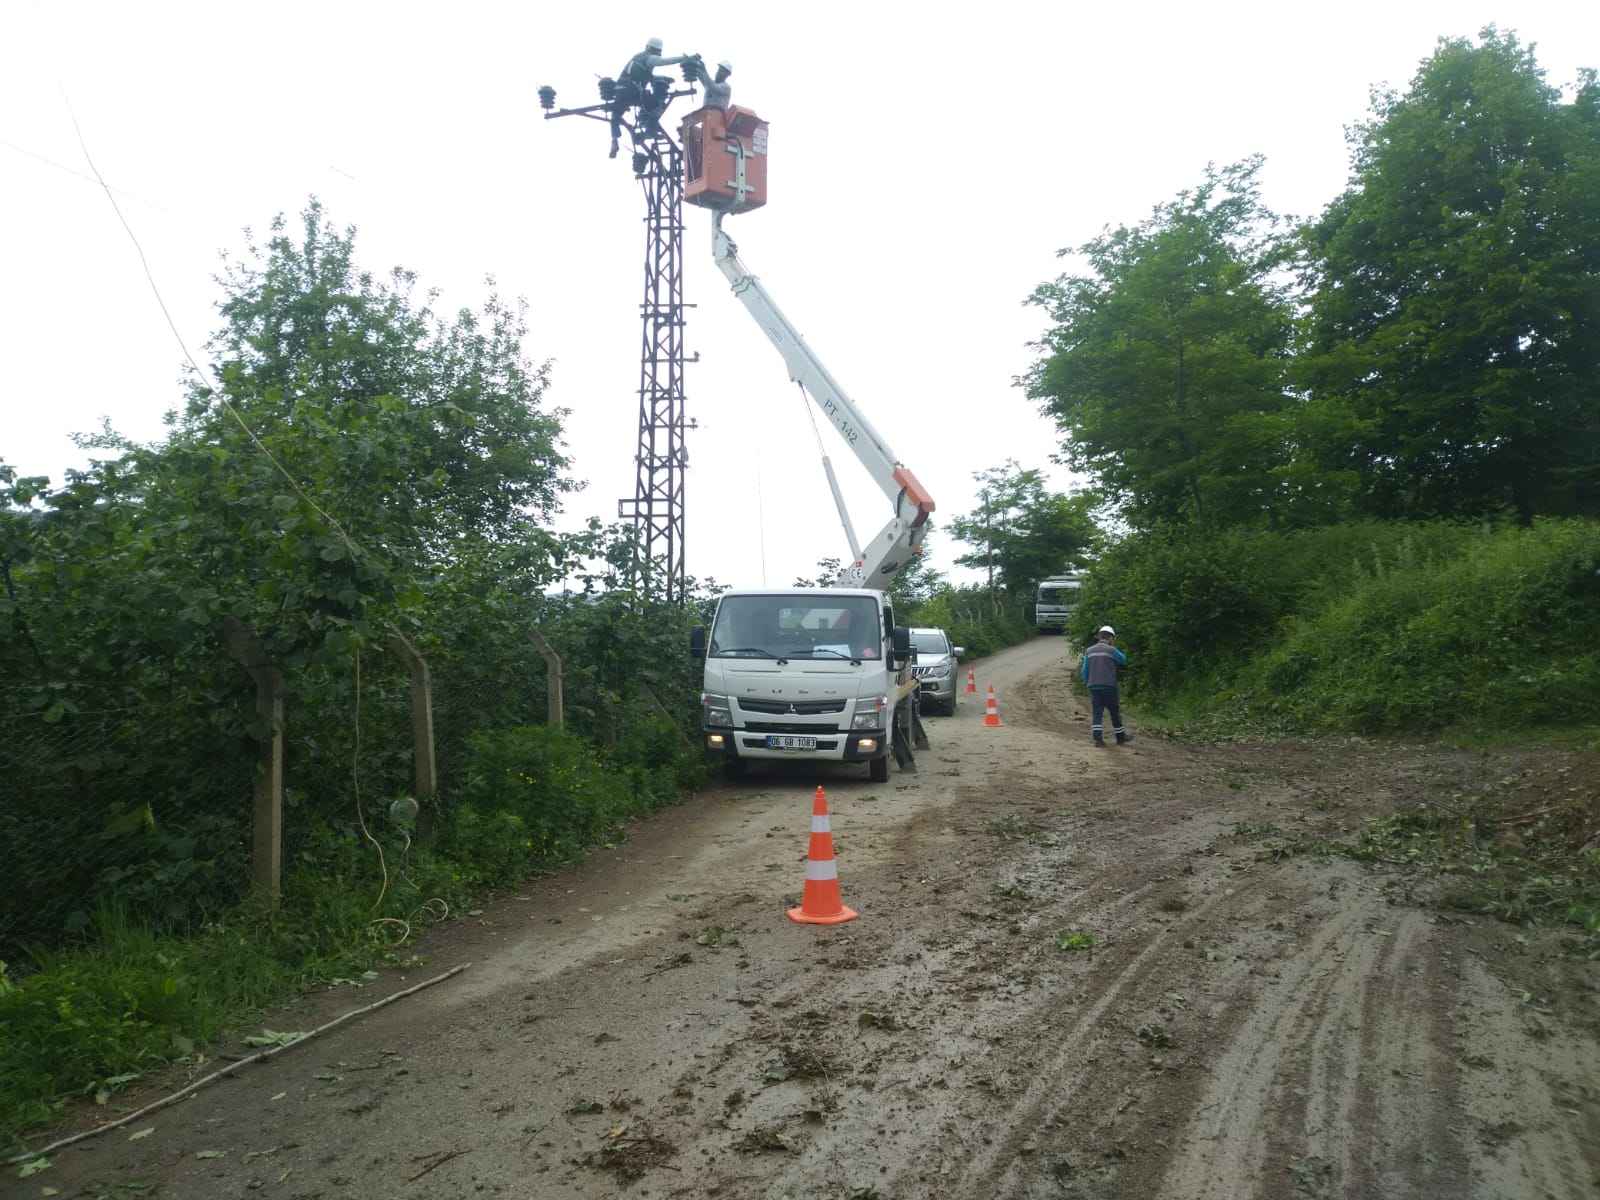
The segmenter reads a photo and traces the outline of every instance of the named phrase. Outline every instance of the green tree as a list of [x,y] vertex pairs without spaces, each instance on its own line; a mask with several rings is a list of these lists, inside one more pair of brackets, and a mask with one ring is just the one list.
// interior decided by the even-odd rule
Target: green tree
[[[136,446],[107,431],[85,442],[100,458],[58,485],[0,470],[0,673],[12,684],[0,694],[0,772],[20,798],[7,797],[0,848],[26,859],[0,863],[0,937],[45,936],[88,919],[89,896],[110,894],[174,918],[236,894],[252,757],[248,678],[224,653],[217,632],[225,615],[256,629],[287,676],[298,741],[291,749],[296,787],[324,812],[348,812],[353,656],[400,626],[426,644],[494,660],[503,674],[477,697],[523,696],[538,671],[525,631],[548,586],[585,547],[544,528],[569,484],[558,444],[561,414],[544,406],[545,371],[523,356],[521,313],[497,300],[447,320],[435,317],[403,271],[379,280],[355,266],[353,230],[336,231],[314,203],[294,230],[284,221],[223,278],[222,329],[209,345],[215,386],[194,378],[162,441]],[[379,778],[405,780],[404,742],[378,759]]]
[[1323,465],[1360,476],[1362,507],[1378,516],[1476,515],[1510,510],[1525,522],[1542,513],[1600,513],[1600,415],[1595,382],[1600,376],[1600,86],[1593,71],[1582,72],[1571,102],[1547,82],[1531,48],[1489,26],[1477,41],[1443,38],[1404,93],[1375,91],[1370,119],[1352,129],[1351,184],[1305,232],[1312,300],[1303,378],[1330,427],[1312,443]]
[[816,567],[817,574],[813,577],[797,576],[792,586],[799,588],[808,588],[815,587],[824,588],[838,586],[840,575],[844,567],[843,560],[835,556],[828,556],[818,560]]
[[945,586],[944,576],[932,564],[933,537],[931,531],[924,538],[918,555],[914,556],[894,577],[888,591],[889,598],[897,614],[908,614],[925,603]]
[[1094,478],[1097,490],[1137,527],[1175,520],[1225,524],[1279,522],[1312,499],[1292,468],[1293,402],[1287,386],[1294,312],[1283,271],[1289,249],[1288,234],[1259,198],[1259,156],[1221,168],[1208,167],[1202,184],[1157,207],[1145,222],[1105,232],[1077,249],[1089,266],[1088,274],[1067,274],[1037,288],[1030,298],[1053,322],[1038,346],[1043,354],[1019,382],[1064,433],[1063,459]]
[[979,505],[973,512],[955,518],[950,525],[953,536],[974,548],[956,559],[957,564],[984,570],[989,591],[1025,591],[1043,577],[1085,561],[1100,539],[1092,516],[1097,498],[1087,492],[1073,495],[1048,491],[1039,469],[1025,469],[1013,458],[1000,466],[973,473],[979,485]]

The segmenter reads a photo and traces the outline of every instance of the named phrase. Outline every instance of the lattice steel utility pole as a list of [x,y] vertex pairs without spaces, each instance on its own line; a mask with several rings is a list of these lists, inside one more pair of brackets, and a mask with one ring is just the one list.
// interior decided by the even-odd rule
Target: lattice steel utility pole
[[[638,122],[630,127],[634,144],[633,167],[645,200],[645,250],[635,487],[633,496],[618,500],[618,517],[633,520],[637,536],[633,573],[643,592],[652,598],[678,602],[686,598],[685,516],[686,432],[695,426],[685,415],[685,369],[687,362],[684,339],[686,306],[683,297],[683,165],[681,147],[654,121],[648,129]],[[553,88],[538,89],[545,118],[580,115],[609,122],[608,80],[602,80],[602,103],[575,109],[555,109]],[[662,111],[672,98],[695,94],[691,89],[657,95]]]
[[680,147],[663,133],[645,142],[635,156],[646,159],[640,179],[646,203],[644,292],[641,307],[642,327],[635,495],[618,501],[618,516],[634,520],[639,539],[637,568],[642,572],[646,594],[682,600],[686,584],[685,521],[686,428],[684,380],[685,367],[683,278],[682,159]]

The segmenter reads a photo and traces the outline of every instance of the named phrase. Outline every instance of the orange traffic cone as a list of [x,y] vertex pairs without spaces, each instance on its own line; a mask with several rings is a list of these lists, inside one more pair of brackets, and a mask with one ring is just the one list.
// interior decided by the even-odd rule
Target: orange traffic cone
[[855,919],[858,913],[842,904],[824,789],[820,785],[815,791],[809,852],[801,905],[787,910],[788,917],[798,923],[836,924]]
[[971,694],[976,695],[978,691],[975,680],[975,669],[969,668],[968,679],[965,690],[965,694]]
[[985,717],[983,723],[987,727],[999,727],[1002,723],[999,715],[997,699],[992,683],[988,688]]

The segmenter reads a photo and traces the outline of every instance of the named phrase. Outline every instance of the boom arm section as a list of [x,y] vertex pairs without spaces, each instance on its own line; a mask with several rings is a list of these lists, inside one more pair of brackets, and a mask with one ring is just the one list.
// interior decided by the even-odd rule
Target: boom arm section
[[927,531],[927,519],[936,507],[932,498],[852,402],[758,280],[739,259],[736,245],[722,228],[722,212],[713,213],[713,246],[716,263],[730,283],[733,291],[783,357],[791,379],[800,385],[831,423],[893,505],[891,519],[864,549],[857,551],[854,533],[826,456],[824,462],[855,561],[840,574],[839,586],[887,589],[894,576],[918,553]]

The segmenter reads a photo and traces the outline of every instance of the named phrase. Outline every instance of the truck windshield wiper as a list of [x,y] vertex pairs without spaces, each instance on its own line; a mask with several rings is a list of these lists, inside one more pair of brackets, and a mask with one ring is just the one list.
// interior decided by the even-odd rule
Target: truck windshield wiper
[[840,652],[829,647],[815,647],[806,652],[806,656],[814,657],[819,654],[828,654],[840,659],[847,660],[858,666],[862,660],[858,657]]
[[713,652],[714,656],[749,654],[775,659],[779,657],[762,647],[737,647],[733,648],[718,649]]

